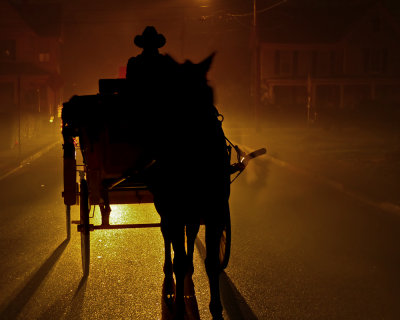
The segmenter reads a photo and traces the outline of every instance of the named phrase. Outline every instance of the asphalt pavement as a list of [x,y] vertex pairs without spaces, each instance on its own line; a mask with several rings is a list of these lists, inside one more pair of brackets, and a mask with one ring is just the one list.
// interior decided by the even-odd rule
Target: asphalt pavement
[[[352,132],[352,136],[326,132],[281,128],[254,134],[246,130],[237,136],[238,143],[249,148],[267,147],[270,156],[253,160],[246,170],[232,186],[231,206],[232,226],[232,253],[229,267],[220,279],[225,319],[400,319],[400,311],[397,305],[400,285],[398,273],[400,258],[397,242],[400,226],[394,189],[380,190],[385,179],[370,180],[375,187],[361,188],[362,181],[354,181],[346,175],[346,166],[335,160],[338,155],[352,159],[371,159],[370,154],[361,152],[370,149],[370,136]],[[62,151],[60,142],[59,147],[48,144],[34,151],[12,169],[3,174],[1,201],[3,208],[1,215],[3,223],[0,227],[0,253],[2,257],[0,271],[0,319],[170,319],[163,295],[162,265],[163,261],[162,237],[159,229],[105,231],[93,233],[91,274],[88,279],[81,279],[80,236],[74,230],[70,242],[66,241],[65,210],[61,196],[62,188]],[[210,319],[208,311],[208,284],[203,265],[204,251],[202,243],[198,241],[195,259],[195,282],[196,298],[192,303],[192,318]],[[121,206],[113,210],[114,222],[123,223],[132,218],[143,223],[158,222],[159,218],[151,206],[140,206],[134,209]],[[389,164],[381,162],[374,168],[384,167],[391,173],[396,172],[396,146],[376,143],[373,150],[384,150],[391,155]],[[365,157],[349,156],[348,147],[352,141],[352,150]],[[390,211],[374,204],[391,203]],[[351,168],[357,168],[356,176],[366,168],[351,164]],[[78,219],[78,208],[74,207],[72,213],[73,219]],[[312,157],[306,155],[311,148],[318,150]],[[370,190],[374,196],[369,196],[364,190]],[[385,143],[386,137],[377,140]],[[314,141],[319,140],[317,149]]]
[[[325,128],[316,126],[308,126],[304,124],[288,124],[284,122],[266,126],[260,131],[256,131],[252,128],[242,129],[244,128],[228,129],[228,135],[248,152],[261,147],[267,147],[268,155],[263,158],[297,174],[322,182],[336,190],[341,190],[347,193],[350,197],[368,204],[400,215],[400,198],[398,190],[400,190],[400,130],[378,128],[344,127]],[[254,180],[258,172],[254,168],[253,172],[247,172],[247,179]]]

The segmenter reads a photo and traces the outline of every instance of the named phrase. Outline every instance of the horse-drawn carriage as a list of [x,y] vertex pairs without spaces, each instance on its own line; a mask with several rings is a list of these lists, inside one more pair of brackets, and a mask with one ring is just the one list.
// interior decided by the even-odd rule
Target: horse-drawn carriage
[[[126,79],[104,79],[99,81],[99,93],[95,95],[75,96],[63,105],[62,116],[63,125],[62,130],[64,141],[64,190],[63,195],[67,210],[67,231],[70,238],[70,205],[80,205],[80,219],[78,227],[81,237],[82,265],[85,277],[89,274],[90,254],[90,233],[95,230],[104,229],[160,227],[160,223],[150,224],[133,224],[113,225],[109,224],[110,205],[150,203],[154,201],[153,193],[148,183],[148,176],[156,165],[152,153],[148,152],[146,136],[151,134],[142,118],[150,114],[143,115],[140,108],[136,108]],[[219,241],[219,260],[220,270],[227,267],[230,254],[231,234],[229,207],[223,216],[223,229]],[[237,147],[232,145],[238,154],[238,162],[230,172],[243,170],[249,159],[264,153],[266,149],[261,149],[247,155],[240,151]],[[94,225],[90,223],[90,206],[100,206],[102,221],[100,225]],[[226,142],[222,129],[217,129],[222,133],[223,151],[231,156],[231,147]],[[80,149],[83,162],[77,165],[76,154],[76,149]],[[175,188],[180,186],[175,183]],[[203,190],[206,195],[208,190]]]
[[[133,224],[109,225],[110,205],[152,203],[153,196],[143,178],[143,174],[147,167],[152,165],[151,159],[147,164],[141,157],[141,148],[137,137],[132,137],[130,122],[127,122],[126,101],[122,92],[125,85],[125,79],[101,79],[99,83],[99,94],[84,96],[73,96],[70,101],[64,103],[62,117],[63,122],[64,154],[64,202],[67,207],[67,228],[70,235],[70,205],[80,205],[80,221],[78,225],[78,230],[81,235],[82,263],[85,276],[89,273],[90,250],[90,231],[101,229],[160,227],[160,223],[150,224]],[[228,215],[225,220],[225,225],[220,248],[221,252],[220,257],[222,268],[226,267],[228,263],[230,250],[230,219]],[[100,207],[102,218],[102,225],[94,225],[89,222],[90,207],[96,205]],[[76,164],[76,149],[80,149],[84,163]]]

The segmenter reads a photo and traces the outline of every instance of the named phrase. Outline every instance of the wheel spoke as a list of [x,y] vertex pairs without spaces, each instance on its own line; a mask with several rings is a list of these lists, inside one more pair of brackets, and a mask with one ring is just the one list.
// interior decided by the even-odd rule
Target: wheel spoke
[[71,209],[70,205],[66,205],[66,224],[67,240],[70,240],[71,236]]
[[90,240],[89,217],[89,209],[88,190],[87,181],[84,179],[81,180],[80,199],[80,208],[81,240],[81,248],[82,262],[83,274],[85,277],[89,275],[90,255]]

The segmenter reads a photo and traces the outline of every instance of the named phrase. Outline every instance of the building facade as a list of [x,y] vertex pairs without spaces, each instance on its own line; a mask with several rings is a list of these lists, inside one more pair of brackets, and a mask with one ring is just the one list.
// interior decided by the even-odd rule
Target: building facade
[[294,28],[291,35],[282,40],[278,38],[271,41],[265,38],[260,47],[261,83],[261,97],[264,107],[275,111],[307,114],[311,119],[315,119],[319,114],[330,113],[342,110],[350,110],[361,109],[374,102],[378,105],[391,104],[400,104],[400,29],[398,23],[385,8],[377,4],[358,17],[353,17],[344,27],[340,21],[333,21],[330,31],[320,37],[313,37],[314,32],[318,35],[318,29],[322,24],[315,23],[313,32],[312,27],[307,30],[310,36],[296,38],[298,30]]
[[3,137],[1,148],[8,148],[20,143],[22,139],[27,141],[37,135],[39,130],[43,130],[45,122],[50,123],[57,117],[57,112],[62,100],[62,80],[60,74],[60,68],[61,20],[56,21],[60,16],[61,11],[53,7],[24,4],[19,6],[6,1],[0,1],[0,109],[1,133]]

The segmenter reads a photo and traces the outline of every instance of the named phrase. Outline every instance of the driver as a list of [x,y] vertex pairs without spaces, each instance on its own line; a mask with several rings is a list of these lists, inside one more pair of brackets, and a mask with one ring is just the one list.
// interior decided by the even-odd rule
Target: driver
[[141,35],[137,35],[134,39],[134,44],[138,47],[143,49],[142,53],[134,57],[132,57],[128,60],[126,76],[127,80],[134,82],[136,84],[150,85],[159,79],[160,75],[164,74],[168,59],[168,56],[159,53],[159,49],[165,45],[166,41],[164,35],[158,33],[154,26],[147,26]]

